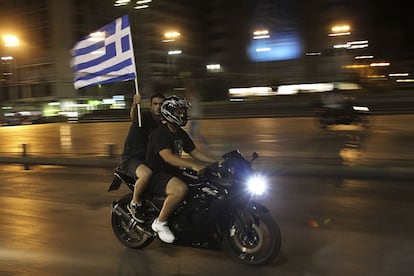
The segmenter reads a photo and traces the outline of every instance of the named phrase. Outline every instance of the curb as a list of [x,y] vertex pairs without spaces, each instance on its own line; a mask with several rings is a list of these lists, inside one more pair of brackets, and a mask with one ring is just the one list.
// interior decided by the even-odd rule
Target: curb
[[86,167],[109,168],[116,168],[119,164],[119,158],[115,159],[107,157],[108,158],[74,158],[42,157],[0,157],[0,163],[7,164],[21,164],[26,166],[31,165],[46,165],[65,166]]
[[[323,164],[318,165],[301,163],[297,163],[290,165],[275,165],[273,176],[300,176],[346,178],[357,179],[376,179],[399,180],[414,180],[414,168],[408,167],[403,167],[381,166],[377,167],[367,166],[347,166]],[[114,159],[110,157],[94,158],[84,158],[30,157],[0,157],[0,163],[5,164],[22,164],[26,170],[30,169],[30,165],[43,165],[66,166],[83,167],[106,168],[116,168],[119,164],[119,158]]]

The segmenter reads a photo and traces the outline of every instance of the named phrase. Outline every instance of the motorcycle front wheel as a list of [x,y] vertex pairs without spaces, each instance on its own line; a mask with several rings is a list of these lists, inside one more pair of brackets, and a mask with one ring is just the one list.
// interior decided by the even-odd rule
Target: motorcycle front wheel
[[[117,214],[112,209],[111,214],[111,222],[113,231],[115,235],[120,242],[127,247],[137,249],[142,249],[148,245],[154,240],[154,236],[151,236],[142,231],[140,231],[137,227],[133,228],[129,226],[129,222],[123,219],[123,217]],[[119,206],[125,211],[128,212],[126,205],[130,203],[132,198],[132,194],[127,194],[120,198],[118,202]]]
[[238,211],[237,214],[232,214],[230,223],[224,233],[223,243],[226,249],[232,257],[245,264],[256,266],[263,265],[273,260],[279,253],[281,245],[281,235],[279,226],[269,213],[264,211],[260,212],[251,213],[247,211]]

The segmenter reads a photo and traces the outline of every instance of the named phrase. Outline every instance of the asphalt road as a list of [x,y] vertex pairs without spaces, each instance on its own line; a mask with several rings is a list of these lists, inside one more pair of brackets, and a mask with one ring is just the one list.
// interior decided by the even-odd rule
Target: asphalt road
[[48,166],[37,166],[27,171],[16,165],[1,165],[0,207],[0,275],[195,275],[372,275],[410,275],[414,259],[414,221],[412,196],[414,189],[411,182],[395,181],[359,181],[347,179],[329,178],[273,177],[263,202],[277,220],[281,228],[283,241],[280,254],[276,260],[267,266],[254,268],[240,264],[231,259],[223,252],[168,245],[156,240],[144,250],[133,250],[123,247],[112,233],[109,216],[111,202],[126,192],[126,188],[111,193],[105,192],[111,180],[111,172],[107,169],[89,169]]
[[[283,237],[282,250],[277,260],[266,267],[252,268],[236,263],[221,252],[168,245],[156,241],[143,251],[126,249],[115,239],[110,226],[109,215],[111,202],[128,190],[107,193],[106,189],[112,179],[111,167],[31,166],[27,171],[20,165],[0,165],[0,205],[0,275],[275,275],[409,275],[414,261],[414,239],[413,190],[412,181],[374,175],[368,179],[358,178],[351,174],[340,175],[333,170],[338,167],[353,168],[365,166],[396,173],[401,169],[412,170],[413,142],[414,131],[411,126],[413,115],[373,116],[367,129],[351,126],[340,126],[324,130],[315,127],[311,118],[281,118],[202,120],[200,124],[200,136],[195,135],[196,142],[218,156],[225,151],[236,147],[246,154],[256,150],[263,157],[258,160],[257,167],[272,175],[270,189],[263,201],[280,225]],[[72,157],[83,160],[92,159],[116,163],[129,123],[51,124],[0,128],[0,156],[21,154],[21,144],[27,144],[28,154],[34,156],[55,156],[56,161]],[[312,176],[298,173],[305,165],[320,171]],[[113,157],[107,157],[109,143],[113,146]],[[292,173],[286,174],[288,168]]]

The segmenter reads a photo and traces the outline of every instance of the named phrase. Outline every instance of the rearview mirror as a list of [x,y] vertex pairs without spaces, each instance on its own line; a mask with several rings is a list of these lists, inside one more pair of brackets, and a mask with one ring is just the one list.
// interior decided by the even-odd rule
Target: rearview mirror
[[257,160],[256,159],[260,156],[256,153],[258,152],[253,152],[252,155],[251,161]]

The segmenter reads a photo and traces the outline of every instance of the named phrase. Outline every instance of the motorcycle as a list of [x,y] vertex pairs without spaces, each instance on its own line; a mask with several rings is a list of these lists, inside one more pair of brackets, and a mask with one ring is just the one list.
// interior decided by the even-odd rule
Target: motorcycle
[[[266,179],[255,171],[252,164],[258,157],[258,153],[252,153],[252,160],[247,160],[237,149],[224,154],[222,162],[212,164],[206,167],[205,171],[199,175],[194,171],[186,169],[181,170],[181,177],[189,185],[189,190],[185,199],[170,217],[169,225],[176,238],[174,243],[193,247],[214,249],[227,251],[233,258],[245,264],[256,266],[268,263],[278,255],[281,245],[281,235],[279,226],[266,208],[256,200],[265,192]],[[113,181],[107,191],[113,191],[118,189],[123,182],[132,191],[112,203],[111,214],[111,222],[113,231],[118,240],[126,247],[138,249],[142,249],[149,245],[157,235],[151,228],[152,221],[158,217],[164,198],[152,195],[147,190],[142,196],[142,204],[146,221],[142,223],[137,222],[128,211],[127,206],[131,200],[134,187],[134,180],[115,169]]]
[[331,125],[360,125],[367,128],[369,122],[367,116],[369,112],[369,108],[365,106],[359,106],[352,102],[348,102],[344,107],[339,109],[327,108],[320,105],[315,109],[316,121],[318,127],[325,128]]

